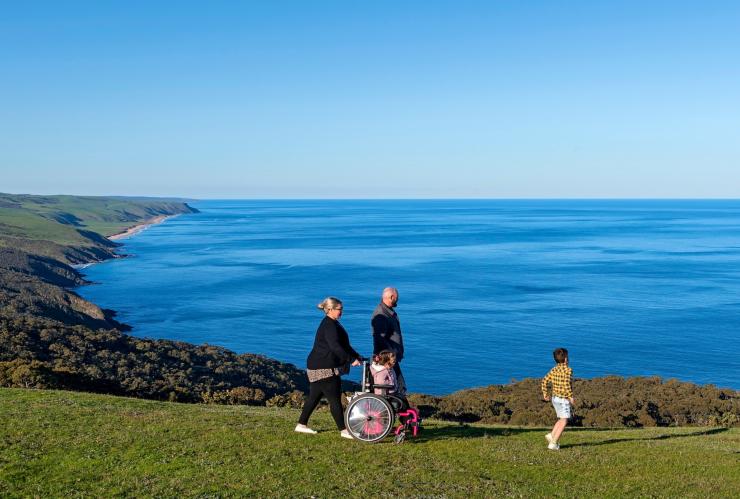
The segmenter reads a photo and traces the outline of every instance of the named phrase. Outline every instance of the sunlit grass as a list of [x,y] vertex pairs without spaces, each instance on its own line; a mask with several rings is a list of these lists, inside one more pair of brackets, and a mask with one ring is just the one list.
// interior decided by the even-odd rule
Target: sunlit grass
[[740,487],[740,430],[719,428],[657,428],[637,430],[566,430],[559,453],[546,450],[545,429],[472,425],[427,421],[422,436],[397,446],[389,439],[381,444],[369,445],[340,438],[326,411],[319,411],[310,422],[319,435],[296,434],[292,430],[298,415],[297,410],[257,407],[186,405],[69,392],[0,389],[0,496],[244,496],[333,497],[344,496],[587,496],[732,497]]

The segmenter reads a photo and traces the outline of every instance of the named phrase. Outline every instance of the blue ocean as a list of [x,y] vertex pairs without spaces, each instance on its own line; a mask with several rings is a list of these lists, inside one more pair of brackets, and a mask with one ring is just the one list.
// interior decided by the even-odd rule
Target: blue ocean
[[371,354],[370,316],[385,285],[399,288],[398,312],[407,348],[402,366],[411,391],[435,394],[542,375],[551,367],[554,347],[568,347],[575,377],[651,375],[740,389],[740,200],[400,200],[236,201],[191,202],[202,213],[178,216],[126,240],[121,250],[131,257],[88,267],[84,272],[95,284],[77,290],[88,300],[119,312],[118,319],[133,326],[133,335],[223,346],[238,352],[259,353],[303,367],[323,313],[315,305],[328,294],[344,301],[343,323],[356,350]]

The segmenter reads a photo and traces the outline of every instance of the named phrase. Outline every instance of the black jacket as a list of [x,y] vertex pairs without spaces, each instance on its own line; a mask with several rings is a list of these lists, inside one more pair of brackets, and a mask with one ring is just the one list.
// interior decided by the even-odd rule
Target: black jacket
[[339,322],[332,319],[326,315],[320,324],[317,330],[313,348],[310,353],[307,360],[307,369],[318,369],[339,368],[359,358],[361,356],[350,346],[348,334]]
[[396,354],[396,361],[400,363],[404,356],[404,347],[400,324],[396,311],[381,302],[376,308],[372,315],[371,322],[373,333],[373,353],[377,354],[384,350],[390,350]]

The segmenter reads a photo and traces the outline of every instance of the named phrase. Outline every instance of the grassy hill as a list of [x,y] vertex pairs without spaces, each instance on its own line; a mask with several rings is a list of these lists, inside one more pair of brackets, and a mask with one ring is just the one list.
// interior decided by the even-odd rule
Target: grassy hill
[[147,222],[160,215],[170,215],[197,212],[193,208],[178,200],[104,197],[48,196],[18,195],[0,193],[0,306],[13,316],[47,317],[69,324],[80,324],[93,327],[123,327],[111,318],[113,314],[85,301],[67,288],[82,284],[85,280],[69,265],[96,262],[118,257],[116,250],[120,245],[106,238],[133,225]]
[[195,212],[180,201],[170,199],[109,197],[75,196],[62,195],[50,196],[20,195],[0,193],[0,227],[3,233],[17,237],[46,240],[62,244],[86,244],[85,230],[104,236],[113,235],[135,224],[157,216],[178,213]]
[[544,429],[428,421],[421,437],[397,446],[389,440],[372,446],[340,438],[326,410],[317,411],[311,424],[322,433],[312,436],[292,432],[299,411],[285,408],[177,404],[62,391],[44,391],[0,388],[0,497],[132,496],[197,497],[275,496],[286,497],[397,496],[460,497],[507,496],[614,497],[637,496],[664,497],[735,497],[740,487],[740,429],[711,428],[579,429],[565,433],[559,453],[545,450]]
[[207,400],[225,403],[266,403],[271,397],[294,398],[293,390],[306,388],[305,374],[293,366],[256,355],[239,355],[219,347],[162,340],[152,341],[123,334],[129,327],[114,320],[115,312],[103,309],[77,295],[72,288],[87,282],[71,264],[89,263],[117,257],[120,244],[108,240],[106,236],[161,216],[198,212],[184,202],[174,199],[20,195],[0,193],[0,386],[35,388],[60,388],[192,402]]

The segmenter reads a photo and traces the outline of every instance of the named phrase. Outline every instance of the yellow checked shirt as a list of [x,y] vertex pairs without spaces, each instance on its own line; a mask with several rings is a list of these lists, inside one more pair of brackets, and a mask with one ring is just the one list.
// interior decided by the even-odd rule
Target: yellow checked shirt
[[546,376],[542,379],[541,386],[543,397],[547,397],[548,392],[547,387],[548,383],[552,383],[552,392],[553,396],[565,398],[570,398],[573,396],[572,389],[572,369],[565,364],[558,364],[550,370]]

